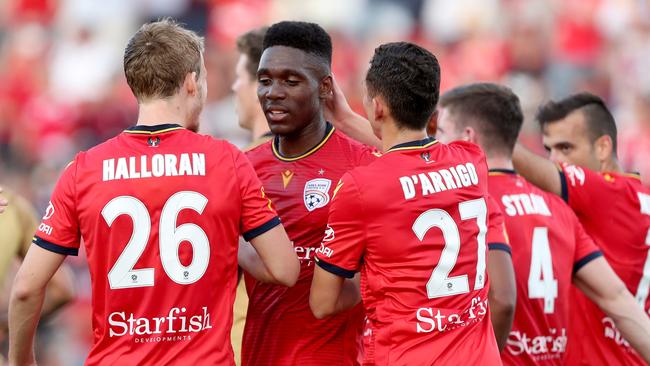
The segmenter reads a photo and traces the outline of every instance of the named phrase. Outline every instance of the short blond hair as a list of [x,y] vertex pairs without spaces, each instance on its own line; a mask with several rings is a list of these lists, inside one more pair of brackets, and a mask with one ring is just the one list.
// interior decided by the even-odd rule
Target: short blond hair
[[169,18],[165,18],[157,21],[145,24],[135,33],[126,46],[124,54],[124,70],[127,82],[138,101],[170,97],[178,91],[188,73],[195,72],[200,76],[202,56],[204,49],[204,39],[194,32],[185,28],[175,21]]

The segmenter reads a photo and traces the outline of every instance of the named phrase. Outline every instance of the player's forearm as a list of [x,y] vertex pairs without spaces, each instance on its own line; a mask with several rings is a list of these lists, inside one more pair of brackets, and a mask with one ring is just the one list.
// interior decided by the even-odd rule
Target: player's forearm
[[239,243],[238,261],[239,265],[247,272],[257,280],[266,283],[277,283],[277,280],[272,275],[263,262],[253,247],[247,243]]
[[368,120],[353,112],[352,112],[347,116],[333,124],[342,132],[349,137],[366,145],[381,149],[382,145],[381,141],[374,133]]
[[532,152],[520,144],[516,144],[513,154],[513,163],[516,171],[532,183],[544,190],[558,195],[562,195],[560,177],[555,163]]
[[650,364],[650,319],[636,301],[629,291],[622,285],[617,295],[612,299],[599,300],[598,304],[603,311],[614,321],[616,326],[623,336],[648,364]]
[[490,296],[489,302],[490,310],[490,316],[495,336],[500,352],[505,348],[514,318],[515,306],[506,301],[501,301]]
[[42,308],[41,317],[45,318],[57,312],[62,307],[74,298],[74,286],[70,269],[66,266],[62,266],[52,278],[49,283],[46,290],[44,302]]
[[335,314],[349,309],[355,306],[361,302],[361,298],[359,286],[359,273],[357,273],[354,278],[345,280],[335,308]]
[[33,290],[23,290],[14,286],[11,297],[9,311],[9,364],[17,366],[28,365],[35,365],[35,361],[33,349],[34,338],[45,294],[45,289]]

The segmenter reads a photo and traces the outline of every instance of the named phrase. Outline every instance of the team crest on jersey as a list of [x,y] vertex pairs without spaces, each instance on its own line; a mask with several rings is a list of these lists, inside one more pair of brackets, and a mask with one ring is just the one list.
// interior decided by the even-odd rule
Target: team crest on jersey
[[330,201],[329,190],[331,186],[331,180],[323,178],[317,178],[309,181],[305,184],[304,191],[304,202],[306,207],[310,212],[318,208],[321,208],[327,205]]
[[160,138],[156,136],[151,136],[153,137],[149,137],[147,142],[150,147],[158,147],[160,143]]
[[55,211],[55,209],[51,201],[50,201],[46,210],[45,214],[42,219],[45,220],[46,220],[50,219],[53,215]]

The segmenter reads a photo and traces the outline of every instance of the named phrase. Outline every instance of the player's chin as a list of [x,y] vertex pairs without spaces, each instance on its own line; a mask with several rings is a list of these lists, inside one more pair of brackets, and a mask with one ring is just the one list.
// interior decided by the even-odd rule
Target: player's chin
[[269,120],[269,128],[271,132],[275,135],[281,135],[279,136],[289,135],[293,133],[295,129],[291,123],[282,123],[270,122]]

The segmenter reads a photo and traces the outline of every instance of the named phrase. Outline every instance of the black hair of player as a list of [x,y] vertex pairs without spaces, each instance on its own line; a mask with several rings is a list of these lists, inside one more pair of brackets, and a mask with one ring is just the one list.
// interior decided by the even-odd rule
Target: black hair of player
[[366,78],[366,85],[370,97],[382,96],[389,107],[390,113],[400,128],[415,130],[425,129],[435,111],[439,96],[440,84],[440,67],[437,59],[431,52],[417,45],[406,42],[395,42],[381,45],[375,49]]
[[613,116],[603,100],[599,97],[590,93],[584,92],[569,96],[558,101],[550,101],[539,108],[536,117],[542,129],[548,124],[553,123],[565,118],[574,111],[580,110],[585,118],[587,130],[592,143],[602,136],[607,135],[611,138],[613,145],[613,154],[616,155],[617,147],[617,130],[615,120]]
[[313,23],[297,21],[283,21],[274,24],[268,29],[265,35],[263,43],[263,50],[276,46],[284,46],[298,49],[315,56],[322,61],[328,70],[331,66],[332,56],[332,42],[328,33],[321,27],[317,24]]
[[457,130],[470,126],[476,129],[481,136],[480,142],[486,153],[502,153],[509,157],[511,156],[519,134],[524,118],[519,98],[510,88],[492,83],[475,83],[453,88],[441,96],[439,106],[448,110],[454,121]]

